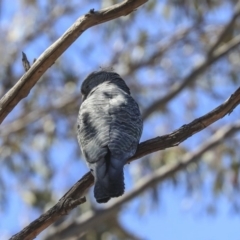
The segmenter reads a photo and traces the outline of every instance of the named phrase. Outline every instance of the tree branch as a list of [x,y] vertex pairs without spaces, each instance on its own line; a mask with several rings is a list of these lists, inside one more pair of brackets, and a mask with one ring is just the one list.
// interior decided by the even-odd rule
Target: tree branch
[[115,19],[119,17],[127,15],[134,11],[137,8],[147,2],[147,0],[127,0],[119,4],[116,4],[108,8],[98,11],[91,10],[89,13],[79,18],[68,30],[39,57],[33,65],[11,89],[4,95],[0,101],[0,124],[5,118],[13,109],[20,101],[28,95],[30,91],[40,78],[44,74],[48,68],[52,66],[59,56],[61,56],[64,52],[84,31],[93,26],[102,23]]
[[172,176],[189,165],[200,160],[200,157],[207,151],[221,143],[223,139],[224,139],[235,133],[240,130],[240,120],[234,124],[228,125],[220,129],[204,143],[194,151],[190,153],[186,153],[182,158],[182,160],[172,164],[168,164],[160,168],[156,171],[145,177],[141,180],[139,182],[131,192],[125,193],[122,197],[117,199],[103,209],[95,211],[90,214],[88,212],[79,217],[79,218],[60,226],[60,230],[57,228],[51,232],[51,234],[46,237],[45,240],[56,240],[61,237],[62,240],[81,233],[86,231],[90,228],[94,228],[101,222],[106,222],[111,216],[117,212],[122,205],[128,202],[136,197],[146,190],[150,188]]
[[[198,132],[204,129],[211,124],[215,122],[226,115],[226,114],[230,114],[237,105],[240,104],[240,87],[230,96],[231,97],[219,106],[212,111],[188,124],[184,125],[180,128],[170,134],[155,138],[144,142],[139,144],[138,149],[136,153],[129,161],[130,162],[151,153],[168,148],[173,147],[178,145],[185,140]],[[12,237],[11,240],[18,240],[22,239],[27,240],[32,239],[32,237],[39,233],[62,216],[62,209],[58,206],[63,206],[65,202],[78,200],[83,196],[87,189],[91,187],[94,181],[94,179],[90,172],[88,172],[62,197],[56,205],[26,227],[20,232]],[[168,166],[161,168],[165,175],[172,174],[176,166],[167,171],[165,170],[170,167]],[[177,168],[181,169],[185,166],[188,161],[184,160]],[[128,199],[129,194],[125,194],[122,199]],[[50,215],[53,210],[54,214]]]

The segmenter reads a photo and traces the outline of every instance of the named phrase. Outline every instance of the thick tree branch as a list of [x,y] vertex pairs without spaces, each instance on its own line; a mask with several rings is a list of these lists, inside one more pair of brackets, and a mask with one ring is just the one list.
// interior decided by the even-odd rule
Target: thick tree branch
[[62,239],[69,239],[69,237],[79,234],[95,227],[101,222],[107,222],[107,218],[108,219],[120,209],[122,205],[137,197],[139,195],[146,190],[150,188],[172,176],[189,165],[200,160],[202,155],[207,151],[221,143],[224,139],[235,133],[240,130],[240,120],[234,124],[230,124],[220,129],[210,138],[193,152],[187,153],[182,157],[181,161],[163,166],[153,173],[145,177],[137,184],[133,190],[125,194],[108,205],[104,208],[91,213],[87,212],[78,218],[61,226],[52,231],[50,236],[49,234],[45,240],[56,240],[60,238]]
[[[222,40],[222,35],[220,35],[216,42],[209,51],[209,53],[205,60],[198,66],[189,73],[184,79],[180,80],[173,85],[167,93],[166,95],[152,103],[143,113],[143,119],[145,119],[151,115],[152,113],[156,111],[162,107],[168,102],[171,100],[187,86],[188,86],[193,82],[195,81],[198,76],[204,72],[207,68],[218,60],[223,57],[240,44],[240,35],[238,35],[232,39],[227,43],[216,49],[214,48],[218,47]],[[232,19],[235,19],[240,13],[240,7],[238,7]],[[224,28],[228,28],[229,24]],[[223,32],[227,31],[228,30],[223,30]]]
[[[140,143],[138,149],[136,153],[129,161],[130,162],[151,153],[168,148],[176,146],[194,134],[204,129],[211,124],[215,122],[223,117],[227,114],[230,114],[237,105],[240,104],[240,88],[238,88],[231,96],[227,101],[216,108],[212,111],[188,124],[184,125],[180,128],[170,134],[159,137]],[[62,207],[59,211],[59,206],[64,206],[65,202],[77,200],[81,198],[89,187],[91,187],[94,181],[93,177],[89,171],[88,173],[81,178],[59,201],[56,205],[25,228],[20,232],[12,237],[11,240],[30,239],[37,234],[43,230],[62,216]],[[167,172],[163,174],[172,174],[170,170],[166,171],[169,167],[169,166],[164,167],[160,169]],[[126,193],[122,199],[129,198]],[[180,168],[185,166],[181,161]],[[51,215],[52,209],[54,209],[54,213],[55,214]]]
[[19,102],[20,100],[24,98],[28,95],[30,91],[40,78],[44,74],[48,68],[52,66],[59,56],[61,56],[64,52],[84,31],[93,26],[102,23],[115,19],[119,17],[127,15],[134,11],[137,8],[147,2],[147,0],[127,0],[119,4],[116,4],[108,8],[98,11],[91,10],[89,13],[79,18],[68,30],[39,57],[33,65],[14,86],[9,92],[4,95],[0,101],[0,124],[5,118]]

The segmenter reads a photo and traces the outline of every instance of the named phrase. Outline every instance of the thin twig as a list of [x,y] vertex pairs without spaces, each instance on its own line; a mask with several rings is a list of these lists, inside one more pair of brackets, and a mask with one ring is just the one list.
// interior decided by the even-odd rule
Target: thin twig
[[26,73],[30,68],[31,67],[26,55],[23,51],[22,54],[22,63],[25,70]]

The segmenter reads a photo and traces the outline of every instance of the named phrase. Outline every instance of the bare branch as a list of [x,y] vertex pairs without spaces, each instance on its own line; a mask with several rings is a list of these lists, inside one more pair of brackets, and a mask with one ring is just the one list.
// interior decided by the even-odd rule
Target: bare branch
[[147,0],[127,0],[119,4],[116,4],[108,8],[104,9],[100,11],[91,11],[87,14],[79,18],[67,31],[40,56],[29,70],[28,72],[24,74],[22,78],[4,95],[0,101],[0,124],[5,118],[19,102],[21,99],[25,98],[36,83],[45,72],[48,68],[52,66],[59,56],[61,56],[64,52],[84,31],[93,26],[102,23],[115,19],[119,17],[127,15],[134,11],[137,8],[147,2]]
[[88,212],[84,214],[77,219],[67,223],[58,230],[58,228],[52,231],[51,234],[44,240],[53,240],[61,238],[62,239],[67,239],[71,236],[87,231],[89,228],[93,228],[99,224],[99,222],[105,222],[114,214],[120,209],[122,205],[128,202],[146,190],[150,188],[172,176],[189,165],[200,160],[200,157],[207,151],[221,143],[224,139],[235,133],[240,130],[240,120],[234,124],[228,125],[220,129],[209,139],[194,151],[183,156],[181,161],[163,166],[153,173],[145,177],[137,184],[133,190],[125,194],[120,198],[117,199],[103,209],[95,211],[90,214]]
[[143,115],[143,119],[145,119],[151,115],[154,112],[159,109],[163,106],[169,101],[171,100],[180,92],[187,86],[194,82],[198,76],[204,72],[209,66],[224,56],[240,44],[240,35],[238,35],[227,43],[218,48],[212,55],[207,57],[203,63],[202,63],[197,67],[188,75],[182,80],[175,83],[168,92],[167,94],[153,103],[144,111]]
[[[240,88],[238,88],[231,96],[227,101],[216,108],[212,111],[186,125],[183,125],[182,127],[170,134],[155,138],[144,142],[139,144],[138,149],[136,153],[129,161],[130,162],[153,152],[176,146],[188,138],[200,131],[204,129],[211,124],[215,122],[226,115],[231,113],[236,106],[240,103]],[[61,218],[61,214],[57,215],[59,213],[54,210],[53,218],[50,213],[58,206],[69,200],[73,201],[78,199],[82,197],[88,188],[92,186],[94,179],[90,172],[88,172],[64,195],[54,207],[49,210],[39,218],[26,227],[20,232],[12,237],[11,240],[28,239],[33,239],[28,236],[34,236],[35,233],[39,233],[55,221],[60,218]],[[175,168],[182,169],[186,165],[189,160],[185,160],[173,167],[169,166],[163,167],[160,172],[163,171],[161,178],[165,177],[172,173],[176,171]],[[129,199],[129,194],[125,194],[122,199]],[[38,221],[41,219],[41,222]],[[47,217],[46,219],[45,214]]]

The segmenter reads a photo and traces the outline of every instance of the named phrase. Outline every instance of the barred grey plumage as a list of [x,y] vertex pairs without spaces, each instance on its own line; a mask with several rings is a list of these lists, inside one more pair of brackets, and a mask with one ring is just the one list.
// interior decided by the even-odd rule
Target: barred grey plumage
[[106,71],[98,71],[90,74],[84,81],[81,88],[81,92],[83,97],[83,101],[78,116],[78,140],[87,163],[95,179],[94,195],[98,203],[105,203],[111,198],[121,196],[124,192],[124,182],[123,167],[131,156],[135,154],[142,132],[142,120],[138,105],[131,96],[129,88],[121,77],[117,73]]

